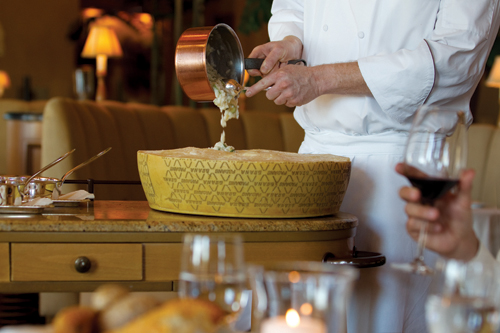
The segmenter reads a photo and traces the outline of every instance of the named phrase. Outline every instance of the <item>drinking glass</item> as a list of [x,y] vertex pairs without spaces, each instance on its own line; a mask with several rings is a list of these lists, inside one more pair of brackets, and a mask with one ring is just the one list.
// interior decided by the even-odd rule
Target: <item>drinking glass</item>
[[479,262],[471,262],[467,263],[455,260],[442,261],[436,265],[436,273],[433,278],[426,304],[426,321],[430,333],[448,332],[453,333],[496,333],[500,325],[499,302],[499,275],[497,266],[487,266]]
[[288,262],[253,268],[249,273],[252,288],[253,314],[252,328],[256,328],[258,333],[344,333],[346,329],[346,309],[358,271],[351,267],[324,264],[319,262]]
[[214,303],[227,313],[225,324],[232,327],[242,308],[246,306],[248,300],[246,295],[246,279],[242,240],[240,236],[236,235],[208,234],[187,234],[184,238],[184,242],[181,263],[181,270],[179,278],[179,297],[203,299]]
[[[423,106],[416,113],[407,142],[404,157],[404,175],[408,178],[412,185],[421,191],[421,203],[427,205],[433,205],[435,200],[443,196],[459,182],[460,173],[466,167],[467,143],[465,113],[462,111],[431,106]],[[425,264],[423,254],[427,233],[427,223],[423,223],[420,229],[416,258],[411,262],[392,264],[394,268],[422,275],[432,274],[432,269]]]

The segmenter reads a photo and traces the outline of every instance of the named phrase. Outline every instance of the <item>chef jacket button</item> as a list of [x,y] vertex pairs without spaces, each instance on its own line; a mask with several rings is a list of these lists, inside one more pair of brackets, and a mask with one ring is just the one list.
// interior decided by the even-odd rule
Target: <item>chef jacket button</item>
[[364,32],[360,31],[359,33],[358,31],[358,37],[361,39],[363,39],[365,35],[364,36]]
[[323,30],[326,31],[328,30],[328,25],[325,24],[323,27]]

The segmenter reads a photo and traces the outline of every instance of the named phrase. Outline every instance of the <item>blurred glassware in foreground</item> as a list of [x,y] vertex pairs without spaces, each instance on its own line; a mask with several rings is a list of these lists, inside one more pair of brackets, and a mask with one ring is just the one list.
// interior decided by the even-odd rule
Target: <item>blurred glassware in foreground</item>
[[227,313],[226,324],[232,326],[236,320],[241,309],[246,306],[248,300],[247,293],[243,293],[246,288],[246,279],[242,240],[239,235],[195,234],[189,234],[184,237],[184,243],[181,261],[181,270],[179,278],[179,297],[202,299],[215,303]]
[[257,331],[264,333],[278,332],[283,333],[291,332],[298,333],[342,333],[346,331],[346,308],[358,273],[353,267],[327,265],[314,262],[294,262],[292,263],[284,263],[264,268],[260,266],[249,266],[248,272],[253,294],[253,320],[252,325],[256,325]]
[[500,275],[497,267],[487,267],[479,262],[472,262],[466,263],[455,260],[441,261],[437,263],[436,272],[432,282],[426,305],[426,321],[430,333],[440,333],[444,332],[457,333],[492,333],[497,332],[500,326],[500,315],[499,311],[500,297]]

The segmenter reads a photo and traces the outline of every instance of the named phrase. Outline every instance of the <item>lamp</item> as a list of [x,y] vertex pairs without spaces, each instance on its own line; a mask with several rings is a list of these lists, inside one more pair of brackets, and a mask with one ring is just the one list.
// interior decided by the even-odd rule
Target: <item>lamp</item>
[[6,71],[0,70],[0,98],[1,98],[4,92],[4,89],[10,87],[10,79]]
[[106,89],[104,79],[107,73],[107,57],[121,57],[123,54],[119,41],[114,31],[110,27],[98,25],[93,25],[91,28],[82,52],[81,56],[85,58],[96,58],[96,75],[98,80],[95,100],[101,101],[106,99]]
[[[490,71],[489,75],[485,84],[486,86],[494,88],[500,88],[500,56],[496,56],[491,70]],[[497,127],[498,125],[500,128],[500,114],[499,114]],[[500,94],[499,96],[499,101],[500,99]]]

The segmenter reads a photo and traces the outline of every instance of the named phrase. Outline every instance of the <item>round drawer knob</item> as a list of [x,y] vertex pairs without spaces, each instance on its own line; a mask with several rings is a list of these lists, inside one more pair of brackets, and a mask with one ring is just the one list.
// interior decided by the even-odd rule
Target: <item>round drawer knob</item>
[[91,262],[87,257],[83,256],[78,258],[75,260],[75,268],[77,272],[81,273],[85,273],[89,271],[91,267]]

